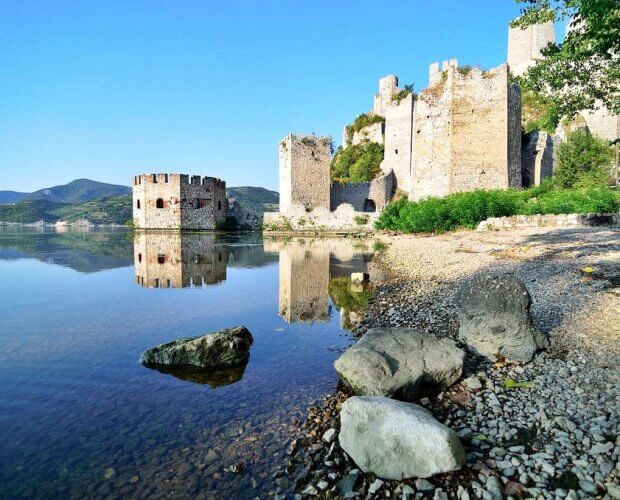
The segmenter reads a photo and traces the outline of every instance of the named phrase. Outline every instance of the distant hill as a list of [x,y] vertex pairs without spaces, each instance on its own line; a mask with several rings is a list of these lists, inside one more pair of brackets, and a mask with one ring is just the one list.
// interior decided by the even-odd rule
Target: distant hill
[[0,191],[0,204],[10,204],[19,202],[26,198],[30,193],[12,191],[8,190],[3,190],[5,191]]
[[10,205],[0,205],[0,222],[34,223],[40,221],[51,223],[62,220],[72,223],[83,219],[95,224],[125,224],[132,216],[131,196],[126,195],[99,199],[77,204],[56,203],[52,201],[38,199],[26,200]]
[[242,186],[227,188],[227,198],[236,200],[245,209],[260,213],[264,212],[277,211],[279,204],[279,193],[261,187]]
[[[20,201],[18,196],[12,196],[14,201],[0,202],[0,222],[34,223],[40,221],[52,223],[61,220],[72,222],[83,219],[95,224],[125,224],[132,216],[132,201],[129,187],[101,183],[84,179],[80,179],[65,185],[37,191],[33,193],[19,193],[12,191],[0,191],[0,200],[10,198],[6,193],[24,194],[26,198]],[[279,193],[258,187],[244,186],[227,188],[227,198],[237,200],[245,209],[260,213],[278,210]],[[122,195],[105,195],[110,192],[116,193],[120,191]],[[87,199],[81,202],[75,200]]]
[[58,203],[64,203],[73,204],[80,203],[106,197],[118,196],[131,194],[131,188],[127,186],[118,185],[103,183],[86,179],[77,179],[66,184],[39,190],[28,195],[26,199],[35,199],[46,200]]

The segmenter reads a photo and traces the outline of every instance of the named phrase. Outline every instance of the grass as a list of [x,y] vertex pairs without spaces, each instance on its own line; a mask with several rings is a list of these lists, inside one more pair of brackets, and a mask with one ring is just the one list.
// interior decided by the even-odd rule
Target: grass
[[368,223],[369,219],[369,217],[367,216],[356,216],[355,215],[354,220],[357,225],[364,225]]
[[498,217],[518,215],[583,213],[611,213],[620,210],[620,197],[618,193],[606,187],[600,187],[580,189],[554,189],[550,182],[541,186],[524,190],[478,190],[470,192],[453,194],[442,198],[431,197],[417,202],[402,199],[388,205],[374,225],[379,229],[395,230],[410,233],[439,233],[464,228],[474,228],[482,221],[490,217]]

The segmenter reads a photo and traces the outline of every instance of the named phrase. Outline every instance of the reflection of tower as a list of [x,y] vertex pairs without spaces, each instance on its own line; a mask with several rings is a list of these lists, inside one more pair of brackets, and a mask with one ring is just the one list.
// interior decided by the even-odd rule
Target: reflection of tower
[[142,233],[135,234],[134,249],[135,281],[142,286],[150,288],[176,288],[214,284],[218,283],[226,279],[226,269],[228,258],[228,249],[224,246],[214,244],[213,235],[172,233]]
[[280,244],[279,251],[279,313],[288,323],[302,322],[327,321],[329,317],[328,286],[329,282],[329,247],[324,245],[320,240],[295,240]]

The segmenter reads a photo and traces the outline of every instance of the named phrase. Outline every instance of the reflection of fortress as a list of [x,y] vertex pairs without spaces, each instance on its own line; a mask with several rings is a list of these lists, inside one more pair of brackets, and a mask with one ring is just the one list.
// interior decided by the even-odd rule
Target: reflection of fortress
[[135,279],[137,284],[150,288],[175,288],[216,284],[226,279],[226,272],[229,252],[226,246],[220,245],[214,245],[214,236],[206,234],[154,233],[137,233],[134,242]]
[[279,313],[288,323],[303,322],[328,321],[330,313],[330,306],[328,290],[330,278],[343,276],[348,277],[353,272],[369,272],[372,278],[377,279],[377,273],[369,263],[372,252],[371,243],[359,242],[356,247],[350,240],[334,239],[311,239],[298,238],[288,241],[264,241],[265,252],[279,252]]

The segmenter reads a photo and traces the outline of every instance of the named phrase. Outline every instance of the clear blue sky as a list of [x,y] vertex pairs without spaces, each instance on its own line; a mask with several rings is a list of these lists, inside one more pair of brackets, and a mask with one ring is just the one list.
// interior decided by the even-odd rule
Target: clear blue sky
[[82,178],[129,185],[132,174],[143,172],[180,172],[225,178],[229,186],[252,185],[277,189],[277,149],[279,140],[289,132],[313,132],[332,136],[339,143],[343,125],[370,108],[379,76],[397,74],[402,85],[413,82],[418,91],[426,86],[428,66],[433,61],[455,57],[463,64],[477,64],[489,69],[506,60],[507,24],[520,10],[513,0],[304,1],[74,0],[60,1],[0,0],[0,189],[29,191]]

